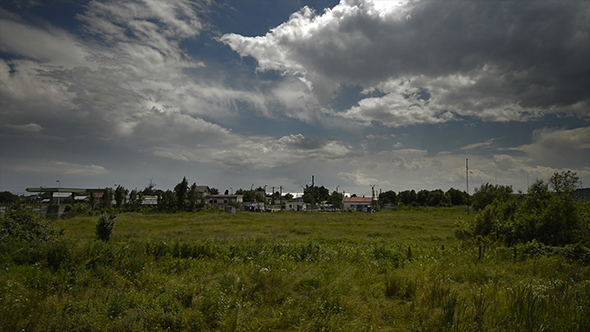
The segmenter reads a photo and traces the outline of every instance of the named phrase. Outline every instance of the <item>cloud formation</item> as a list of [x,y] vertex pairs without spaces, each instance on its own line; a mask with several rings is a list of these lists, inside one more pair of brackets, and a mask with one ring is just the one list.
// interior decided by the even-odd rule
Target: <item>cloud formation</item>
[[[93,0],[82,5],[68,24],[37,19],[0,9],[0,91],[3,179],[19,176],[26,181],[29,174],[67,174],[78,179],[139,176],[140,171],[178,180],[175,172],[203,174],[208,184],[273,180],[278,185],[298,186],[312,174],[324,183],[369,189],[369,183],[396,190],[456,186],[465,180],[464,159],[469,157],[474,166],[474,181],[517,180],[526,175],[544,176],[567,166],[590,174],[588,154],[590,70],[590,6],[585,2],[530,1],[400,1],[342,0],[336,7],[318,11],[304,7],[261,36],[245,37],[240,30],[224,34],[218,32],[213,18],[237,13],[209,0],[135,0],[131,1]],[[539,122],[526,128],[514,144],[509,136],[487,129],[490,123]],[[546,120],[549,113],[582,121],[554,125]],[[459,137],[445,133],[445,127],[470,134]],[[43,5],[30,1],[27,8]]]
[[307,7],[292,15],[287,22],[269,31],[265,36],[247,37],[236,34],[226,34],[220,39],[241,55],[256,58],[259,71],[274,71],[299,78],[317,97],[319,105],[328,106],[342,84],[358,84],[367,91],[380,90],[384,96],[362,98],[358,105],[337,115],[369,125],[374,122],[394,127],[425,123],[440,123],[456,119],[454,115],[475,117],[488,121],[526,121],[550,113],[573,114],[586,117],[590,102],[587,92],[590,87],[590,65],[586,59],[590,54],[589,16],[590,6],[585,2],[537,1],[475,1],[466,3],[461,1],[393,1],[343,0],[335,7],[318,14]]

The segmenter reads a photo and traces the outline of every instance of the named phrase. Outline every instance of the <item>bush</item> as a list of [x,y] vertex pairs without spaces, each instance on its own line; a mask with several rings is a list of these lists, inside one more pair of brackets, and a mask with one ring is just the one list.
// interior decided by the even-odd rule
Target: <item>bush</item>
[[590,225],[588,218],[590,211],[590,206],[589,202],[576,201],[573,196],[573,190],[563,189],[560,183],[564,183],[569,187],[575,187],[576,180],[575,173],[555,173],[549,182],[555,191],[550,191],[549,186],[540,180],[533,184],[526,195],[502,195],[496,198],[492,203],[485,206],[472,223],[462,224],[456,233],[465,239],[467,233],[472,237],[488,237],[510,246],[519,243],[526,243],[534,241],[547,245],[562,245],[579,243],[589,245]]
[[20,205],[11,209],[6,216],[0,219],[0,240],[4,241],[12,239],[16,240],[33,241],[31,240],[48,241],[60,237],[63,232],[52,224],[50,221],[43,217],[38,215]]
[[505,200],[510,197],[513,191],[512,186],[494,185],[489,184],[491,183],[485,183],[487,184],[482,184],[479,188],[475,188],[475,192],[472,197],[472,205],[474,209],[478,210],[482,210],[488,205],[492,203],[495,199]]
[[66,207],[64,211],[64,215],[62,215],[62,218],[67,219],[72,218],[79,215],[86,216],[84,215],[89,215],[89,211],[86,205],[87,204],[80,203],[76,203],[71,205],[66,206]]
[[113,214],[103,213],[100,218],[96,226],[96,234],[99,239],[105,241],[103,242],[108,242],[112,233],[114,227],[116,215]]

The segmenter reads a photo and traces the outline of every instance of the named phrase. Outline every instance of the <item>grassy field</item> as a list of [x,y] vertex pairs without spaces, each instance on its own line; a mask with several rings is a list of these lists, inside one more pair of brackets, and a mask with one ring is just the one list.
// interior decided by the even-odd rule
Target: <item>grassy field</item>
[[513,249],[486,245],[480,248],[478,244],[460,242],[453,237],[453,225],[458,220],[467,220],[475,216],[460,208],[385,211],[374,213],[253,213],[121,214],[117,216],[113,236],[108,244],[95,239],[94,231],[98,217],[79,217],[55,222],[64,229],[65,237],[52,243],[20,248],[2,248],[0,279],[0,331],[362,331],[588,331],[590,327],[590,268],[565,254],[532,244]]
[[[385,211],[373,214],[344,212],[340,213],[297,213],[291,212],[269,213],[249,213],[245,212],[233,214],[203,212],[199,213],[159,214],[126,213],[117,216],[114,236],[118,238],[132,238],[137,237],[159,239],[199,239],[222,238],[226,239],[249,238],[300,240],[307,238],[339,240],[347,238],[361,239],[366,238],[383,238],[391,240],[401,240],[431,237],[453,237],[453,224],[458,219],[472,219],[475,214],[467,214],[465,208],[440,209],[432,208]],[[72,219],[58,220],[57,225],[63,228],[69,236],[78,239],[90,239],[95,237],[96,216],[92,217],[77,217]]]

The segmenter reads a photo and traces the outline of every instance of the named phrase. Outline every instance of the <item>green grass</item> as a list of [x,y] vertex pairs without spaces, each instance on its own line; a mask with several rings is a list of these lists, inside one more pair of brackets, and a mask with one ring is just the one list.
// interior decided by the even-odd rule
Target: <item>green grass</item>
[[[339,213],[298,213],[290,212],[268,213],[256,213],[242,212],[234,214],[200,212],[196,213],[160,214],[125,213],[117,216],[114,236],[119,237],[178,238],[194,239],[213,238],[247,238],[288,239],[320,238],[337,240],[347,238],[380,238],[396,240],[431,237],[446,237],[453,236],[453,225],[457,219],[473,219],[473,214],[468,215],[463,208],[438,209],[434,208],[422,208],[420,209],[405,209],[398,211],[384,211],[372,214],[343,212]],[[69,236],[79,239],[89,239],[94,237],[95,227],[97,217],[86,217],[58,220],[57,225],[63,228]]]
[[97,240],[94,231],[98,216],[56,221],[65,230],[66,238],[45,246],[18,249],[28,254],[29,260],[17,260],[18,251],[2,247],[0,261],[0,324],[1,331],[245,331],[587,331],[590,326],[590,268],[560,255],[520,254],[514,259],[512,249],[486,247],[480,260],[477,246],[459,242],[453,238],[453,224],[459,219],[474,218],[459,208],[380,211],[374,214],[354,213],[239,213],[234,215],[209,213],[168,215],[162,214],[122,214],[117,216],[112,238],[108,243]]

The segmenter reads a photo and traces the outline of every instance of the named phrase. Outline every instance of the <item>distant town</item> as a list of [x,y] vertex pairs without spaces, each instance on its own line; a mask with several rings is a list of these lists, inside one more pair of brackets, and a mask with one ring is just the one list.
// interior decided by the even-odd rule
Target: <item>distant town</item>
[[[500,193],[512,194],[512,186],[484,184],[475,190],[475,195],[470,195],[465,191],[452,188],[446,191],[440,189],[432,190],[408,190],[397,192],[390,190],[377,192],[372,185],[372,195],[367,197],[336,190],[332,191],[323,186],[317,186],[312,182],[302,188],[303,192],[283,192],[284,187],[253,186],[248,189],[228,189],[221,193],[219,189],[205,185],[190,184],[185,176],[173,189],[159,190],[152,181],[142,190],[130,190],[121,185],[103,188],[85,188],[49,187],[25,188],[31,195],[15,195],[7,191],[0,193],[0,215],[5,215],[6,205],[23,204],[38,214],[60,216],[84,210],[89,211],[111,209],[127,212],[154,211],[171,213],[180,212],[193,212],[205,210],[217,210],[232,213],[239,211],[265,212],[294,211],[300,212],[309,211],[338,212],[342,211],[373,212],[383,209],[395,209],[399,206],[418,207],[422,206],[437,207],[464,206],[473,205],[476,209],[489,203],[483,196],[495,197]],[[590,188],[575,190],[576,197],[590,201]]]

